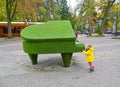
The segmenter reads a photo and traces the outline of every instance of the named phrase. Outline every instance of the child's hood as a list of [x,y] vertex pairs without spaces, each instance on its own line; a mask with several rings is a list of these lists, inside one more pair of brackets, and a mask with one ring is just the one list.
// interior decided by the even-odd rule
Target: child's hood
[[94,46],[92,46],[88,49],[93,52],[94,50]]

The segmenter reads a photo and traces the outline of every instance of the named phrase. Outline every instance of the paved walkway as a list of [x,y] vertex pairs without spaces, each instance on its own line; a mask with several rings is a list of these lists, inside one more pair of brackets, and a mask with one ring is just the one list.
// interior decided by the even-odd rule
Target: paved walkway
[[36,65],[32,65],[30,60],[27,54],[23,52],[22,47],[22,39],[7,40],[3,39],[0,38],[0,87],[119,87],[120,85],[120,40],[115,39],[111,39],[111,37],[110,36],[106,37],[87,37],[84,35],[80,35],[78,38],[79,41],[85,43],[86,45],[89,44],[93,44],[95,47],[95,63],[94,61],[95,68],[95,72],[93,73],[88,73],[88,65],[85,61],[85,56],[81,53],[75,53],[73,54],[73,58],[71,64],[71,66],[67,68],[63,67],[62,59],[61,58],[60,54],[49,54],[39,55],[38,58],[38,64]]

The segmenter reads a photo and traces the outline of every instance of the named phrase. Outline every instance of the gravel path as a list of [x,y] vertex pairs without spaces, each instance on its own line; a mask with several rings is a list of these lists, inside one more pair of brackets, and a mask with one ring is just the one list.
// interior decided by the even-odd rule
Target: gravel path
[[91,73],[88,73],[88,65],[85,61],[85,56],[81,53],[74,53],[73,56],[70,67],[66,68],[63,65],[62,60],[60,54],[43,54],[38,56],[38,64],[36,65],[32,65],[30,60],[27,54],[23,52],[22,47],[22,40],[20,39],[9,40],[1,39],[0,37],[0,87],[119,87],[120,85],[120,40],[114,39],[113,40],[110,36],[104,37],[87,37],[84,35],[79,35],[78,40],[86,44],[93,44],[95,47],[95,63],[94,61],[95,68],[95,72]]

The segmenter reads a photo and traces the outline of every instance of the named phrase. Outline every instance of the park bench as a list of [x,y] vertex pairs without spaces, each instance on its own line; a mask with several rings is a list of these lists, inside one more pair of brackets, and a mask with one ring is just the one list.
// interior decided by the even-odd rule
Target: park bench
[[76,43],[76,39],[74,31],[72,28],[70,21],[66,20],[61,20],[57,21],[49,21],[45,23],[41,24],[32,25],[27,27],[21,31],[21,36],[23,39],[23,49],[26,54],[27,52],[31,60],[32,64],[37,64],[37,60],[38,54],[44,54],[57,53],[61,53],[61,54],[63,61],[65,67],[68,67],[70,64],[73,52],[82,52],[83,49],[85,49],[85,47],[84,43]]

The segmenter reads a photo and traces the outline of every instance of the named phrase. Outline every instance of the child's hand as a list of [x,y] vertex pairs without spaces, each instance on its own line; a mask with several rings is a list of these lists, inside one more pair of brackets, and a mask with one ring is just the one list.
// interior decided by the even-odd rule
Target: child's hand
[[89,49],[90,48],[86,48],[85,51],[88,51]]

